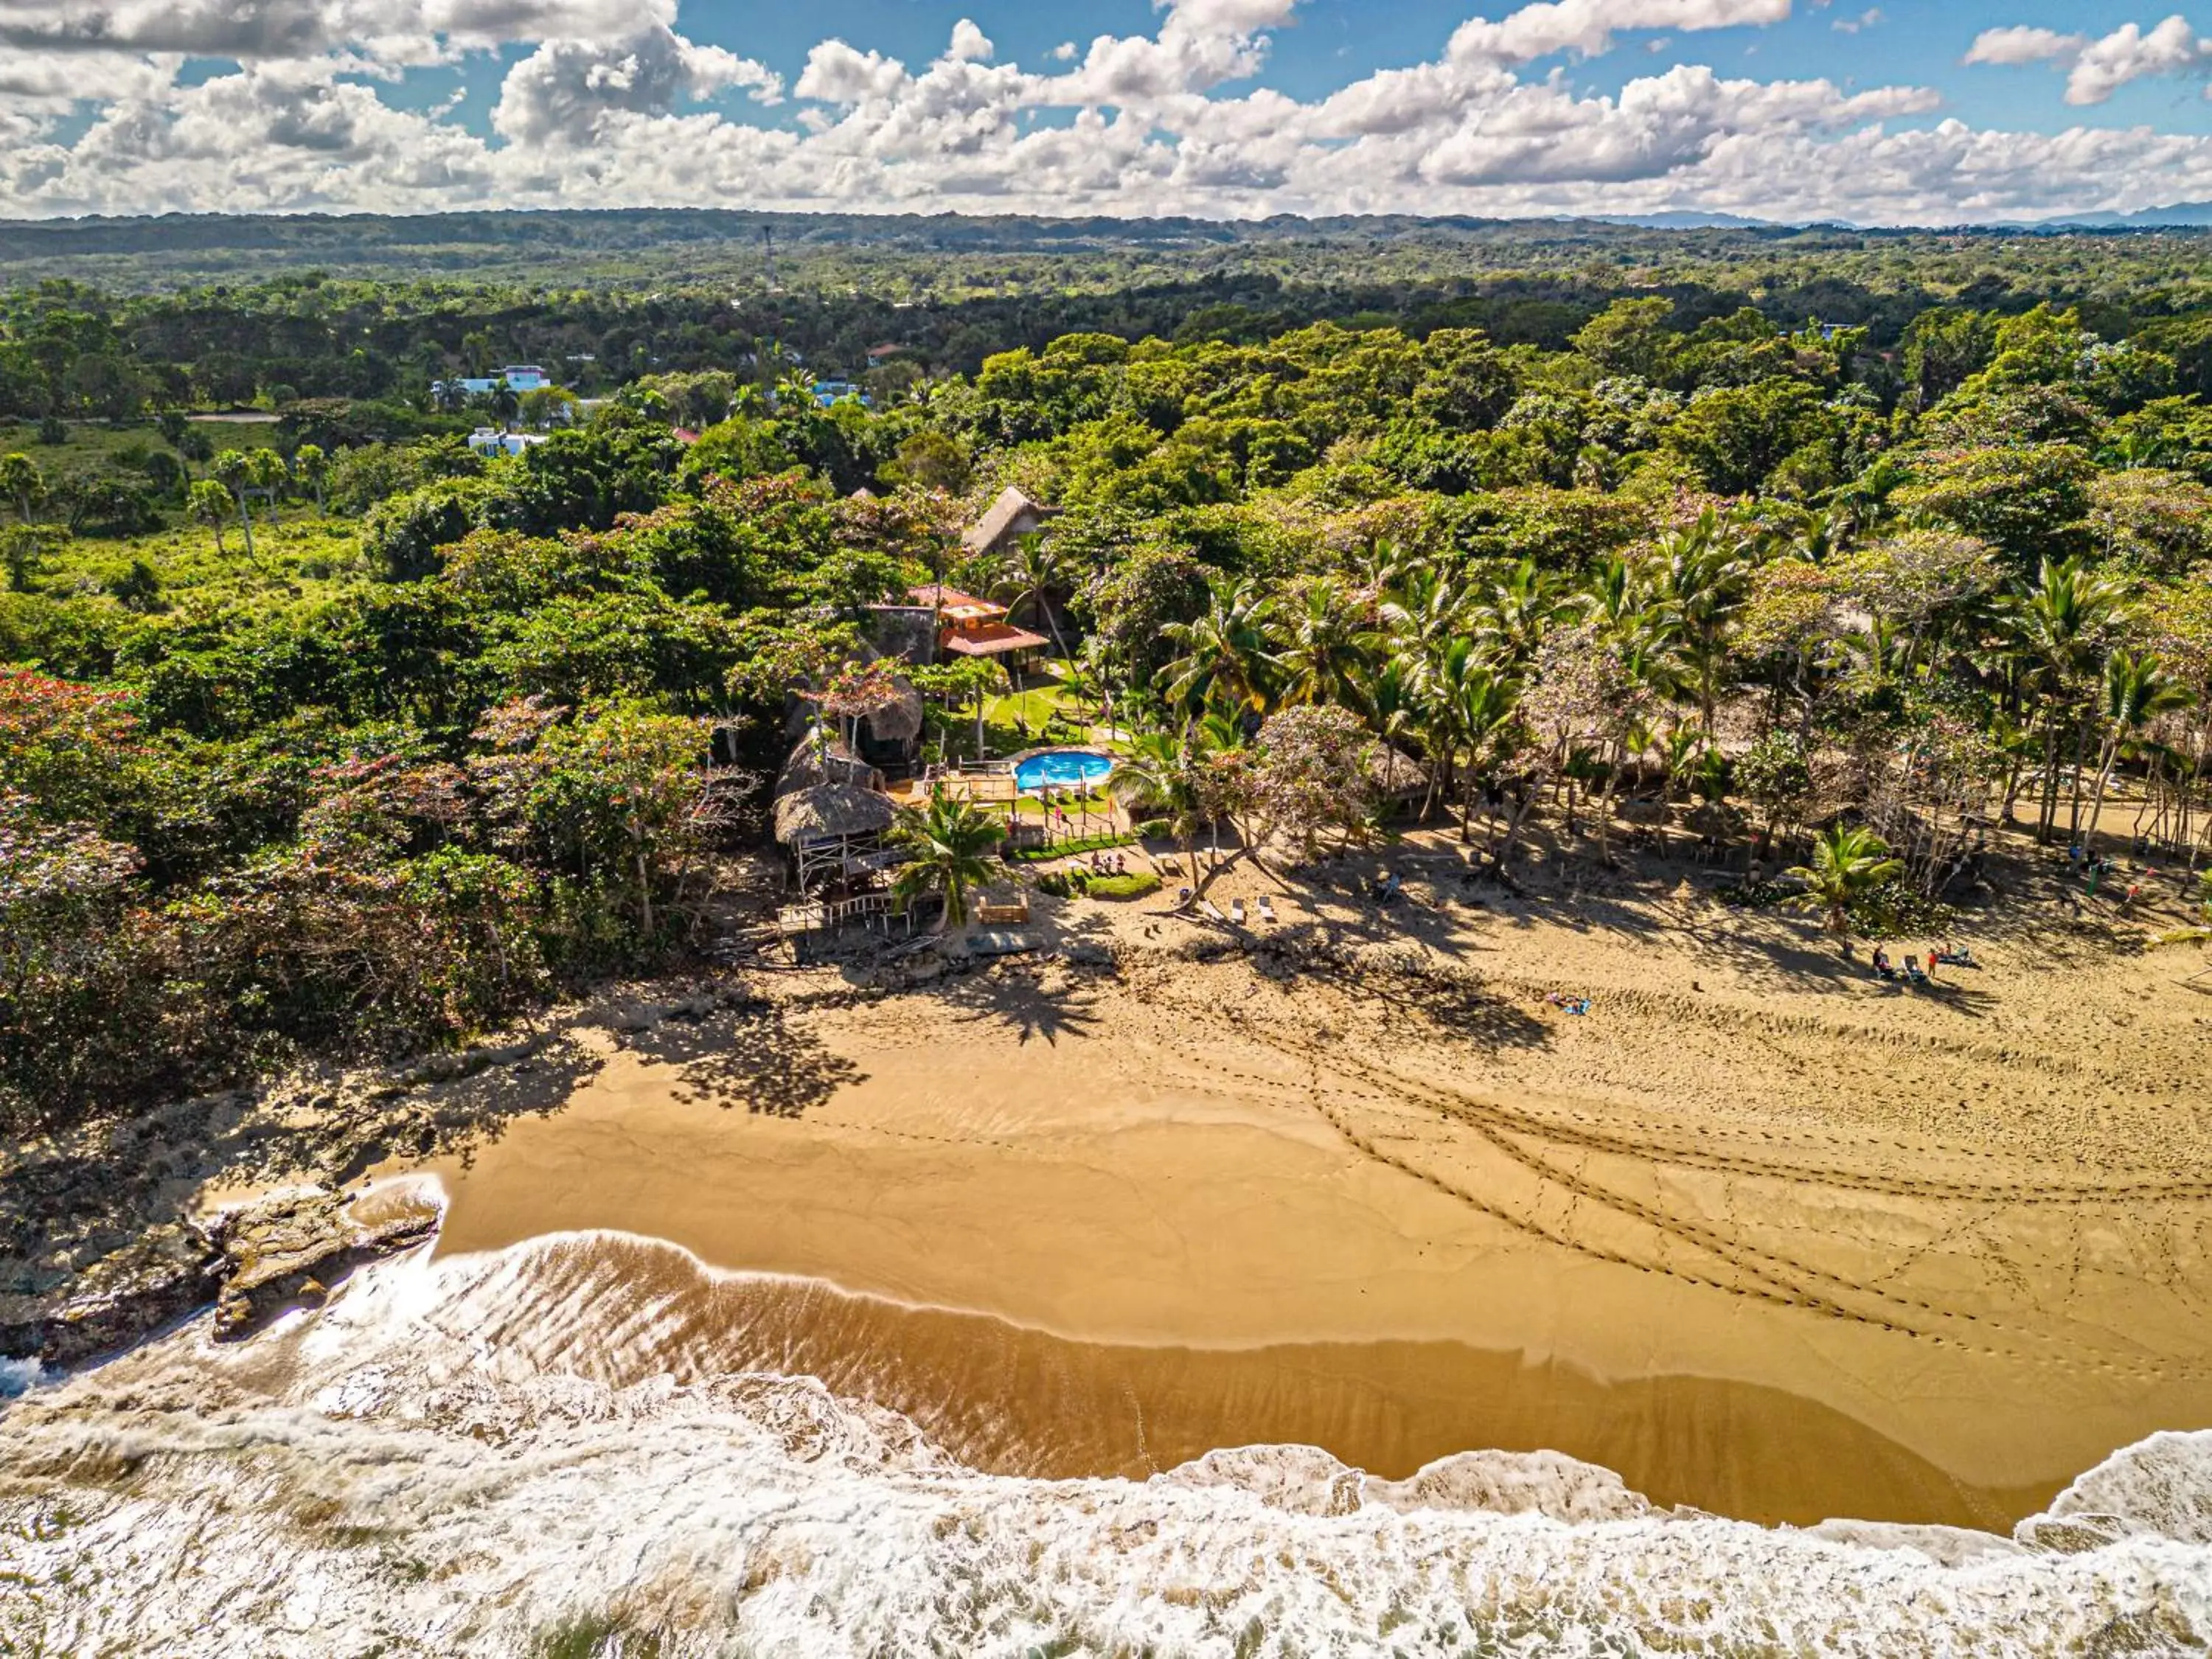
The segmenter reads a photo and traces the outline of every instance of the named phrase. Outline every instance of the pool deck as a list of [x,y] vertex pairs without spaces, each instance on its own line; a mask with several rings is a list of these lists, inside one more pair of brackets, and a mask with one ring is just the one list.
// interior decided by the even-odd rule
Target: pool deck
[[[1109,762],[1109,772],[1084,781],[1094,788],[1105,779],[1118,759],[1105,744],[1111,739],[1101,738],[1090,743],[1038,746],[994,760],[993,767],[1006,769],[986,773],[948,774],[937,780],[957,797],[986,805],[1011,805],[1017,794],[1015,771],[1023,764],[1042,757],[1063,754],[1092,756]],[[927,799],[930,786],[915,778],[891,784],[885,792],[896,805],[920,805]],[[1071,789],[1079,786],[1072,781],[1048,786],[1056,789]],[[1019,794],[1032,794],[1034,789],[1021,789]]]

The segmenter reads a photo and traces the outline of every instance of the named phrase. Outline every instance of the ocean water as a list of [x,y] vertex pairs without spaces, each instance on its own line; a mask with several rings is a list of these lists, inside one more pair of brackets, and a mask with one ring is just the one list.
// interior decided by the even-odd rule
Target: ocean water
[[1308,1446],[1226,1448],[1145,1479],[1048,1480],[978,1473],[899,1415],[805,1376],[720,1369],[726,1336],[700,1323],[700,1267],[672,1247],[619,1236],[580,1234],[474,1255],[402,1257],[356,1273],[326,1310],[225,1348],[192,1325],[92,1373],[33,1385],[0,1415],[0,1653],[196,1656],[635,1655],[1058,1655],[2189,1654],[2212,1647],[2212,1434],[2160,1434],[2118,1451],[2008,1534],[1849,1521],[1778,1529],[1651,1504],[1610,1472],[1557,1455],[1465,1450],[1398,1481],[1373,1478]]

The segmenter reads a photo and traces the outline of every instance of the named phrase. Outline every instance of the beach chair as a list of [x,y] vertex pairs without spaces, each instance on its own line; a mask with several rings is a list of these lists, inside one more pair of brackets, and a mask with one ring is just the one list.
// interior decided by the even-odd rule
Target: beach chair
[[1263,896],[1257,899],[1257,908],[1261,921],[1268,926],[1277,925],[1278,917],[1270,897]]
[[1230,909],[1230,917],[1232,924],[1241,928],[1247,925],[1247,913],[1244,901],[1241,897],[1232,900]]
[[1209,920],[1225,924],[1227,918],[1211,898],[1201,898],[1199,902],[1200,910]]
[[1187,885],[1177,888],[1176,908],[1187,908],[1191,903],[1193,896],[1193,890]]
[[1909,954],[1905,959],[1904,972],[1908,981],[1916,987],[1927,985],[1931,982],[1927,974],[1923,971],[1917,956]]

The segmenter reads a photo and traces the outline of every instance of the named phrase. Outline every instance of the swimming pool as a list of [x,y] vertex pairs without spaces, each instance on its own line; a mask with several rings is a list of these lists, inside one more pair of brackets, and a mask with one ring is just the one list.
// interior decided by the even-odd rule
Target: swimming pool
[[1020,793],[1031,793],[1044,788],[1087,788],[1097,785],[1112,772],[1114,763],[1109,757],[1091,752],[1060,751],[1036,756],[1019,763],[1015,769],[1016,785]]

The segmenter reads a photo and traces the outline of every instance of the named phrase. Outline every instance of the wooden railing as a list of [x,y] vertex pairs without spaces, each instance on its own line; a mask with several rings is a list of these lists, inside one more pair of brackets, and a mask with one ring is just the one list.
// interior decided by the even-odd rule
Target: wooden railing
[[891,913],[891,895],[874,892],[838,901],[818,901],[782,908],[778,915],[779,932],[786,937],[815,932],[830,931],[859,922],[872,923],[878,919],[888,920]]

